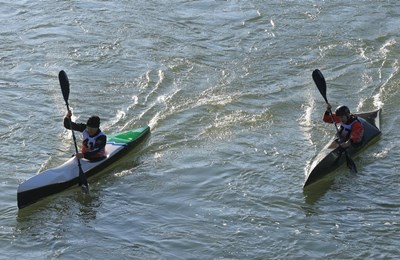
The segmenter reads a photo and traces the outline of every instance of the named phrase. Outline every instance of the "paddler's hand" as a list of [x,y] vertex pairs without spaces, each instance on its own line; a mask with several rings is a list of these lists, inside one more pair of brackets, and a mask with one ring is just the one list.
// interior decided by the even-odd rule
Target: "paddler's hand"
[[84,157],[83,154],[84,153],[77,153],[75,154],[76,158],[81,159]]
[[326,106],[326,110],[327,112],[331,112],[332,105],[331,107],[330,103],[327,103]]
[[341,143],[340,146],[344,149],[345,149],[349,148],[351,144],[350,139],[349,141]]
[[67,118],[71,120],[72,115],[72,111],[70,110],[69,109],[66,115]]

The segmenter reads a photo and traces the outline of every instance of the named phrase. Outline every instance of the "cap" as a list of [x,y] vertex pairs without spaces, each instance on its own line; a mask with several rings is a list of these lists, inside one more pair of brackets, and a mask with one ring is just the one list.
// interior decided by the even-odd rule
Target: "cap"
[[86,126],[87,124],[87,127],[95,128],[99,128],[100,124],[100,118],[97,116],[91,116],[87,121]]
[[336,115],[339,116],[349,116],[350,112],[349,108],[346,106],[342,106],[344,105],[337,107],[336,111],[335,112]]

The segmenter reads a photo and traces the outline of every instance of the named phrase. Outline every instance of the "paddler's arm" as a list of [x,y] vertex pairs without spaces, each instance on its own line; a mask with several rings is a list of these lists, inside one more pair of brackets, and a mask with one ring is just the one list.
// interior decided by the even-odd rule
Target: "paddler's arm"
[[64,118],[64,127],[67,129],[71,130],[71,126],[72,124],[72,129],[76,131],[83,132],[86,128],[86,124],[71,122],[72,112],[70,111],[69,110],[67,114]]
[[[327,102],[326,110],[323,115],[323,121],[327,123],[333,123],[332,118],[333,116],[333,118],[335,121],[335,123],[339,123],[340,121],[338,117],[334,114],[333,114],[331,110],[332,106],[328,103]],[[332,116],[331,115],[332,113]]]
[[364,133],[364,128],[361,122],[357,121],[353,123],[351,133],[350,141],[352,146],[356,147],[360,145],[361,144]]
[[351,146],[353,147],[357,147],[361,145],[362,143],[362,138],[364,133],[364,129],[362,125],[359,121],[356,121],[352,126],[351,135],[348,141],[345,142],[340,145],[343,148],[347,148]]

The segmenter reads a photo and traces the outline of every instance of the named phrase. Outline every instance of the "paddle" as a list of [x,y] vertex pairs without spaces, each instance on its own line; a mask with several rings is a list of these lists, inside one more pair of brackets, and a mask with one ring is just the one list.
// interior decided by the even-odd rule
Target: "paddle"
[[[317,69],[313,71],[312,76],[313,79],[319,91],[327,104],[329,103],[326,96],[326,82],[323,75],[320,70]],[[348,154],[346,149],[344,151],[346,158],[346,162],[347,166],[351,171],[352,172],[357,173],[357,169],[355,164],[354,162]],[[339,130],[336,123],[334,119],[331,111],[329,111],[329,112],[338,135],[339,135]]]
[[[69,106],[68,100],[70,91],[70,86],[68,78],[66,73],[62,70],[59,73],[59,80],[63,97],[65,101],[67,108],[68,111],[70,111]],[[89,187],[86,176],[82,169],[81,162],[80,164],[80,159],[77,158],[78,165],[79,171],[79,185],[84,193],[88,193],[89,191]],[[74,132],[72,128],[72,122],[70,119],[70,126],[74,143],[76,153],[78,153],[78,150],[76,142],[76,138]]]

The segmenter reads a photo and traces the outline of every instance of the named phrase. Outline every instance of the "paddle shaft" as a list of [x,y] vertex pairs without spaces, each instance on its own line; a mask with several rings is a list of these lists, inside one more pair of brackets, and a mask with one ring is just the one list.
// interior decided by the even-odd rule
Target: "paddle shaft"
[[[68,113],[70,111],[69,106],[68,97],[69,99],[69,81],[65,72],[64,71],[60,71],[59,75],[59,79],[62,92],[64,100],[66,104],[67,109]],[[82,169],[81,163],[79,158],[76,158],[77,160],[79,171],[79,186],[81,186],[83,192],[87,193],[89,190],[89,188],[86,176]],[[78,150],[76,139],[72,125],[72,121],[70,117],[69,122],[70,120],[70,130],[72,131],[72,135],[74,143],[75,151],[76,153],[80,152]]]
[[[337,134],[338,138],[340,138],[340,134],[339,129],[336,122],[334,118],[331,110],[328,111],[328,112],[335,127]],[[327,100],[326,103],[327,104],[329,104]]]

